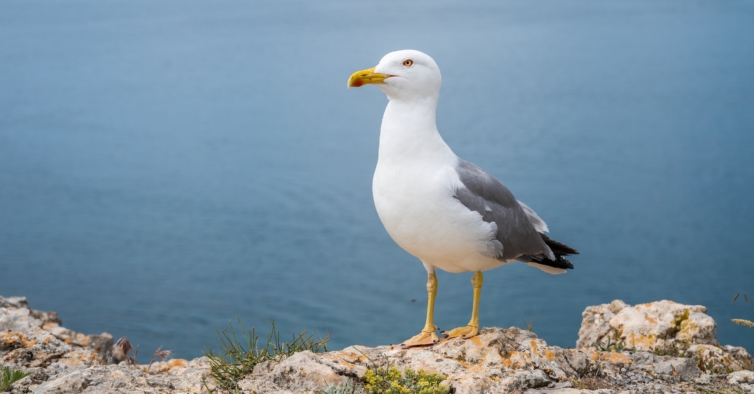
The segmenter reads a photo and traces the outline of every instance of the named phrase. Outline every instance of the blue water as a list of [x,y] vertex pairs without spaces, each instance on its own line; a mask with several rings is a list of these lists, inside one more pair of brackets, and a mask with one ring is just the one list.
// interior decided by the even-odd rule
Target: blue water
[[[535,332],[551,344],[574,346],[584,307],[620,299],[632,304],[663,299],[706,306],[717,322],[720,342],[754,349],[752,329],[731,324],[730,317],[754,318],[754,305],[730,300],[741,291],[754,298],[754,206],[754,4],[750,1],[618,1],[362,2],[41,1],[7,0],[0,3],[0,295],[27,295],[33,308],[58,311],[67,327],[79,331],[127,336],[147,354],[160,345],[181,357],[194,357],[217,342],[215,331],[236,318],[265,332],[272,317],[284,333],[306,329],[321,335],[332,332],[331,348],[397,343],[417,333],[423,325],[426,301],[423,265],[394,244],[382,227],[371,202],[371,181],[385,96],[373,87],[346,90],[346,79],[353,71],[374,66],[388,51],[414,47],[435,57],[445,80],[438,115],[439,130],[456,153],[490,171],[548,222],[552,237],[581,250],[573,260],[576,270],[554,277],[518,263],[486,273],[480,314],[483,326],[533,325]],[[471,304],[470,274],[440,274],[436,319],[443,330],[467,323]]]

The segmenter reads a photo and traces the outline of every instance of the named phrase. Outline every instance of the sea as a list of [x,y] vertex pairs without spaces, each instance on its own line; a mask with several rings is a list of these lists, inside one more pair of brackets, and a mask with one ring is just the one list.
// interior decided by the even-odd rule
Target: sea
[[[65,327],[84,333],[109,333],[138,345],[142,363],[160,346],[185,359],[219,348],[218,330],[252,328],[263,338],[274,323],[283,341],[304,330],[316,339],[330,335],[329,349],[399,343],[422,330],[426,307],[426,273],[421,263],[390,240],[373,207],[371,186],[386,95],[373,86],[347,90],[346,81],[353,72],[375,66],[390,50],[418,49],[432,56],[442,69],[443,81],[437,124],[444,139],[459,156],[489,171],[548,223],[551,237],[581,251],[568,274],[554,276],[518,263],[486,272],[479,314],[482,326],[529,327],[549,344],[574,348],[584,308],[619,299],[631,304],[664,300],[703,305],[716,321],[719,341],[754,351],[754,330],[731,323],[732,318],[754,319],[754,35],[754,2],[747,0],[525,1],[284,1],[112,0],[5,0],[0,3],[0,296],[26,296],[32,308],[58,312]],[[471,313],[471,275],[440,272],[435,321],[442,330],[466,324]]]

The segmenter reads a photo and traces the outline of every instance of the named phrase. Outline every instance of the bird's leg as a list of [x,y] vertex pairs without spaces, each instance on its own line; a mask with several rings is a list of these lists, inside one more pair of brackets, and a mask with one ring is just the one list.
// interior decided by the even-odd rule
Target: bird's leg
[[474,293],[473,297],[472,316],[468,326],[476,327],[476,332],[475,332],[469,336],[473,336],[477,334],[479,329],[479,316],[478,318],[479,304],[481,295],[481,291],[483,284],[483,275],[481,271],[476,271],[471,281]]
[[427,285],[428,297],[427,316],[424,329],[417,335],[405,341],[401,346],[404,348],[419,346],[428,346],[436,343],[439,339],[435,332],[437,328],[434,324],[434,303],[437,292],[438,282],[435,273],[433,272],[428,274],[428,280]]
[[479,319],[478,315],[479,303],[483,281],[483,276],[481,270],[474,273],[471,282],[474,290],[472,313],[471,319],[467,326],[453,329],[453,330],[442,333],[445,338],[454,338],[459,337],[467,339],[477,335],[479,332]]

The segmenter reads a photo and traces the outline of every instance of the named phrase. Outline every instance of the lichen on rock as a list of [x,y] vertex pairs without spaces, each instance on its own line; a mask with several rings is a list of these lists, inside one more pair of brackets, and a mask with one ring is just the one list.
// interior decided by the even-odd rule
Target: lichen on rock
[[[688,306],[666,301],[632,307],[618,300],[609,304],[587,307],[576,348],[566,349],[549,345],[534,333],[516,328],[485,328],[474,338],[443,340],[433,346],[407,349],[396,346],[367,347],[355,345],[342,350],[320,353],[304,351],[260,363],[237,384],[243,393],[320,393],[327,388],[366,383],[365,376],[372,376],[377,368],[394,368],[398,371],[412,370],[445,377],[439,384],[458,394],[485,393],[572,394],[665,393],[709,391],[754,393],[753,359],[744,348],[718,345],[715,335],[715,323],[701,306]],[[10,393],[192,393],[221,392],[210,376],[210,364],[207,358],[155,362],[151,366],[126,364],[108,365],[104,362],[112,344],[112,337],[105,333],[95,336],[76,333],[63,328],[56,314],[31,310],[24,298],[0,298],[0,367],[8,366],[31,374],[11,385]]]
[[716,325],[713,319],[706,314],[706,307],[697,305],[685,305],[666,300],[638,305],[631,307],[618,299],[609,304],[587,307],[582,316],[582,323],[577,344],[579,348],[588,347],[606,343],[622,343],[627,347],[641,351],[651,351],[673,347],[687,348],[693,344],[705,344],[717,346]]
[[[205,357],[193,360],[174,360],[152,364],[149,374],[145,372],[146,366],[106,365],[106,360],[113,344],[112,336],[107,333],[96,335],[83,335],[60,326],[61,321],[55,313],[30,309],[24,297],[0,297],[0,367],[8,367],[30,374],[10,386],[10,393],[63,393],[96,392],[131,393],[135,392],[156,393],[182,392],[187,393],[199,393],[206,392],[203,381],[208,375],[209,365]],[[210,389],[213,384],[208,382]]]

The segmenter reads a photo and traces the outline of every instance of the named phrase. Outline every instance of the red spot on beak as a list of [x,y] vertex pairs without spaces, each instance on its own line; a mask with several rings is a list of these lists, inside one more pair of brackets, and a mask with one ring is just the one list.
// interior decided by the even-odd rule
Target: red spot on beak
[[356,87],[360,87],[363,86],[364,83],[363,80],[358,79],[353,82],[352,86]]

